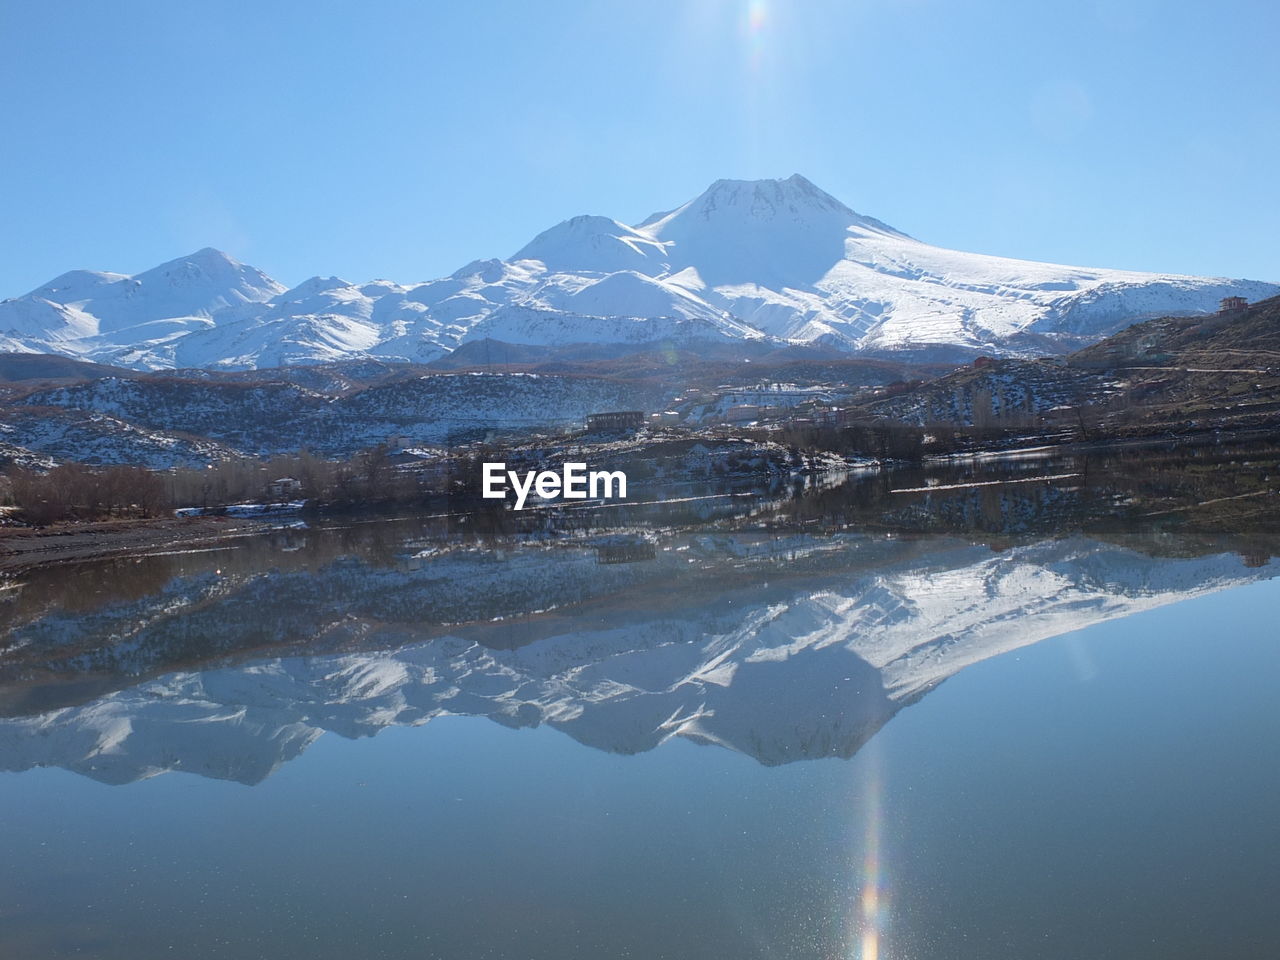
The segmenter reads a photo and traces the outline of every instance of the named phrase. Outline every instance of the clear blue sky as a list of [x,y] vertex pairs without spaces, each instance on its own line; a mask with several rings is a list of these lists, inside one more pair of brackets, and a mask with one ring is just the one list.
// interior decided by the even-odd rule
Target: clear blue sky
[[292,285],[314,274],[413,281],[443,275],[477,257],[508,256],[541,230],[577,213],[599,213],[632,222],[693,197],[715,179],[805,175],[853,207],[930,242],[974,251],[1069,263],[1280,280],[1280,60],[1275,53],[1280,13],[1271,2],[856,0],[659,0],[505,2],[221,3],[0,1],[0,296],[17,295],[75,266],[135,272],[204,246],[216,246]]

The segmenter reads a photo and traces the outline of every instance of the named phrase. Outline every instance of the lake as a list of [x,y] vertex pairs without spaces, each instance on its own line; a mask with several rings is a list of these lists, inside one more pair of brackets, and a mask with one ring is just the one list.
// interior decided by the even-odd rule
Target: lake
[[413,516],[363,516],[279,523],[218,548],[30,571],[0,586],[0,956],[20,958],[723,958],[1002,959],[1280,956],[1280,750],[1280,451],[1263,446],[1180,452],[1011,457],[731,488],[667,487],[638,492],[648,503],[548,509],[522,515],[450,505]]

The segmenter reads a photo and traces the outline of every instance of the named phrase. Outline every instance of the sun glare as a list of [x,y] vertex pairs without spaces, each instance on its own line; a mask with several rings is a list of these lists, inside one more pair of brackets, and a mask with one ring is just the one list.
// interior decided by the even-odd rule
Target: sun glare
[[873,754],[866,757],[867,765],[864,817],[864,851],[861,873],[861,887],[856,910],[856,932],[850,951],[850,960],[879,960],[884,922],[887,912],[887,905],[883,887],[881,852],[882,813],[881,808],[882,783],[877,759]]
[[743,30],[747,60],[752,70],[758,70],[762,62],[768,33],[769,19],[767,0],[749,0],[746,4]]

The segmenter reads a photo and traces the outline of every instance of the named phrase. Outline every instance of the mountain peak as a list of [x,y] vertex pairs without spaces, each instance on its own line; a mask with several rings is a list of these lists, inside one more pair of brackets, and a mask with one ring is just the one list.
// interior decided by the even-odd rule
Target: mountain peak
[[795,214],[808,210],[830,211],[857,217],[851,209],[801,175],[795,174],[785,179],[738,180],[730,179],[719,179],[691,203],[705,216],[710,216],[721,207],[749,205],[753,214],[771,216],[787,212]]
[[862,216],[797,173],[785,179],[718,180],[693,200],[671,211],[653,215],[636,229],[666,245],[672,270],[695,267],[702,279],[713,286],[753,284],[774,288],[808,288],[822,279],[845,256],[846,244],[852,237],[906,238],[904,234],[875,219]]
[[691,201],[673,210],[653,214],[639,225],[639,230],[656,226],[678,215],[693,216],[706,221],[727,216],[747,216],[754,220],[765,221],[782,219],[806,222],[812,217],[846,220],[848,225],[869,226],[881,232],[899,233],[877,220],[862,216],[797,172],[784,179],[771,178],[751,180],[718,179]]
[[132,279],[150,285],[211,287],[221,290],[236,290],[239,300],[264,301],[284,291],[284,287],[256,268],[241,262],[216,248],[204,247],[189,255],[166,262],[137,275]]
[[281,294],[280,299],[288,301],[295,301],[332,291],[350,288],[352,284],[336,276],[324,277],[317,275],[306,280]]
[[203,247],[187,257],[181,259],[203,262],[219,262],[237,266],[242,265],[239,261],[222,251],[212,247]]
[[647,274],[654,274],[664,269],[662,245],[646,234],[608,217],[589,215],[581,215],[562,222],[540,234],[513,256],[511,260],[538,260],[551,270],[584,270],[603,273],[630,270]]
[[243,269],[244,265],[222,252],[212,247],[205,247],[188,255],[178,257],[136,275],[136,279],[156,278],[162,276],[173,278],[181,276],[192,277],[209,277],[233,273]]

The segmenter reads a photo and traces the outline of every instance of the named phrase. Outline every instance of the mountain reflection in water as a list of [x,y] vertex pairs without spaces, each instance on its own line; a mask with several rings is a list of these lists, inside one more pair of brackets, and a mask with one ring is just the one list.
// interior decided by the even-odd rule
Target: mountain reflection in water
[[1280,464],[1268,450],[1212,450],[1171,458],[1142,455],[958,465],[851,477],[841,484],[729,497],[675,497],[681,504],[521,516],[498,513],[357,521],[279,530],[216,550],[34,572],[5,591],[0,659],[0,770],[56,765],[113,784],[172,771],[256,784],[327,731],[355,738],[448,715],[483,716],[511,727],[547,725],[597,749],[632,755],[677,737],[736,750],[770,766],[819,757],[852,757],[894,714],[970,664],[1099,622],[1275,575],[1280,543]]

